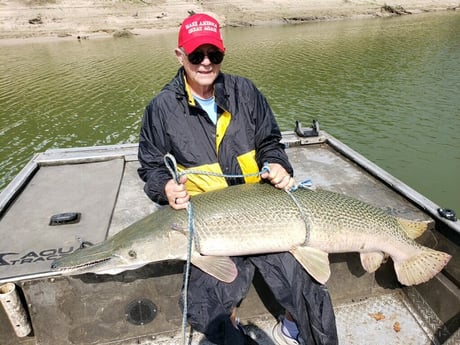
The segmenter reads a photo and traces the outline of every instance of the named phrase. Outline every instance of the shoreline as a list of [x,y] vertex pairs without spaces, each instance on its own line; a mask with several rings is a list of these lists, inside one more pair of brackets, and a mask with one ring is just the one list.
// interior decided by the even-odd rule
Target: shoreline
[[389,1],[320,0],[316,1],[281,0],[262,0],[249,2],[245,0],[237,0],[230,3],[214,0],[189,1],[165,0],[89,0],[76,2],[72,0],[0,0],[0,44],[54,40],[123,37],[135,35],[150,35],[160,32],[177,30],[183,18],[194,12],[205,12],[215,17],[223,27],[228,26],[233,27],[304,23],[318,21],[397,16],[460,9],[460,1],[402,0],[396,3]]

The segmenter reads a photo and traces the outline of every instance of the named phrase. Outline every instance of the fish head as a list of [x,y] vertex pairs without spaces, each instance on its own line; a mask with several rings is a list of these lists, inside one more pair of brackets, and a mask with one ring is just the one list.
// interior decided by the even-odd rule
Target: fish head
[[133,270],[153,262],[157,262],[176,259],[181,260],[185,259],[187,251],[188,235],[177,224],[171,221],[168,226],[159,227],[156,221],[154,223],[154,217],[150,216],[124,229],[112,237],[101,243],[85,248],[77,250],[54,261],[51,266],[51,269],[65,275],[74,275],[86,273],[107,274],[116,274],[128,270]]
[[54,261],[51,266],[52,270],[57,271],[64,275],[71,275],[87,273],[106,274],[116,274],[128,270],[132,270],[143,266],[151,262],[151,259],[141,257],[139,258],[135,249],[128,248],[124,247],[120,248],[113,248],[110,242],[104,242],[90,247],[79,249]]

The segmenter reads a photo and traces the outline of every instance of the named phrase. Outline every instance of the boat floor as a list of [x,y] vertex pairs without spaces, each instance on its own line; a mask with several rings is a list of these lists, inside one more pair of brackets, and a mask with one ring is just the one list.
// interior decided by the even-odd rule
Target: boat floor
[[[404,293],[397,291],[391,293],[367,298],[360,301],[345,303],[334,307],[340,344],[418,345],[433,344],[433,324],[427,324],[415,309],[410,301]],[[273,317],[261,316],[249,320],[245,320],[244,327],[248,334],[261,345],[276,345],[271,334],[276,321]],[[168,333],[161,335],[156,335],[154,339],[141,342],[137,340],[128,341],[124,344],[169,345],[183,344],[183,335],[177,333],[173,336]],[[188,328],[185,343],[189,345],[213,345],[202,334],[195,332],[190,333]]]

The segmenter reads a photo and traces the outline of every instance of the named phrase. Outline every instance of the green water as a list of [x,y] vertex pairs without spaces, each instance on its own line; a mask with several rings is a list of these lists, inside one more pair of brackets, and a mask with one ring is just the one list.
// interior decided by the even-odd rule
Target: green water
[[[296,119],[308,124],[314,118],[319,120],[322,127],[383,168],[440,205],[460,210],[460,13],[449,12],[396,18],[355,20],[306,24],[302,25],[224,29],[227,53],[222,70],[250,77],[267,97],[283,130],[292,129]],[[52,148],[113,144],[136,142],[143,110],[149,101],[175,73],[178,66],[173,53],[176,42],[175,32],[152,36],[123,39],[75,40],[9,45],[0,43],[0,189],[4,188],[34,154]]]

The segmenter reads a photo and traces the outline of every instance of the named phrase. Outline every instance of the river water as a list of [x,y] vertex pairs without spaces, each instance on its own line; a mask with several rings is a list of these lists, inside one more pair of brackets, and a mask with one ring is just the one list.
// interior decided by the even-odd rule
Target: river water
[[[227,28],[223,30],[228,55],[224,60],[223,71],[250,77],[267,97],[283,130],[293,129],[296,119],[306,125],[318,118],[321,127],[441,206],[460,210],[460,12],[444,12],[382,19],[366,19],[302,24],[298,25],[242,28]],[[113,144],[136,142],[144,107],[149,101],[175,73],[178,65],[173,54],[177,34],[169,32],[156,35],[121,39],[107,39],[51,41],[10,45],[0,43],[0,190],[4,188],[35,153],[51,148]]]

